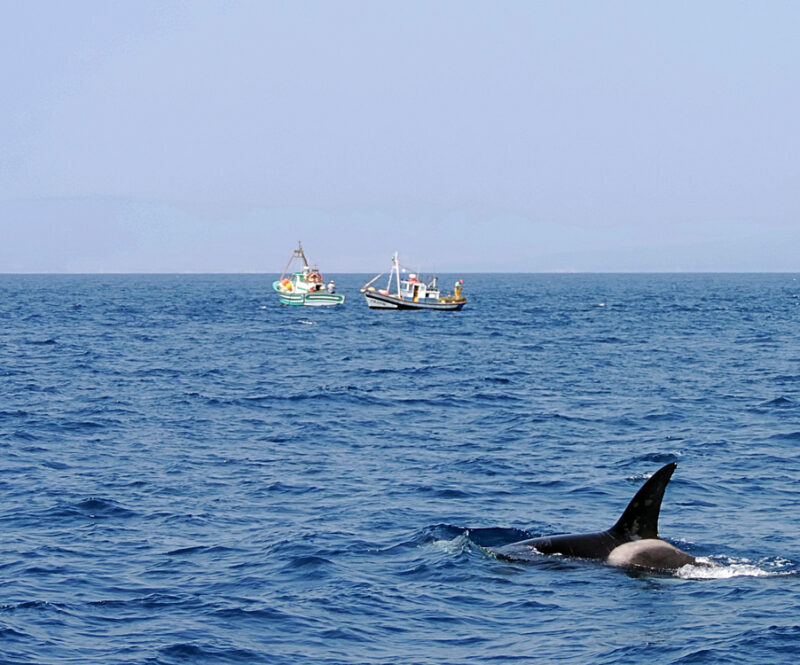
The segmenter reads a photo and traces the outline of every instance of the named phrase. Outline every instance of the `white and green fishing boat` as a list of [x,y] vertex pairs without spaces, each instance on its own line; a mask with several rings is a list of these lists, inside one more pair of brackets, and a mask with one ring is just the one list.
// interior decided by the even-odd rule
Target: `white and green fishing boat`
[[[330,280],[326,285],[322,276],[316,267],[310,269],[300,241],[298,247],[292,254],[279,280],[273,283],[274,290],[278,293],[281,304],[288,305],[315,306],[327,306],[343,304],[346,296],[335,293],[336,289],[334,281]],[[301,260],[302,269],[294,272],[289,272],[292,263]]]

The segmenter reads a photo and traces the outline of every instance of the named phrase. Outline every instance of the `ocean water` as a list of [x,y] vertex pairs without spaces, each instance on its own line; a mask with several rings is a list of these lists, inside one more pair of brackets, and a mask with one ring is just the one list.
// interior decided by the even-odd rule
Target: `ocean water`
[[[796,275],[462,275],[469,303],[462,312],[370,312],[358,292],[363,276],[333,275],[349,300],[342,308],[282,308],[271,290],[272,276],[0,276],[0,661],[4,663],[255,663],[285,664],[639,663],[796,663],[800,653],[800,284]],[[661,510],[660,535],[713,565],[666,574],[632,573],[596,562],[547,557],[522,564],[494,559],[491,547],[542,534],[601,530],[613,524],[645,478],[673,459],[679,463]]]

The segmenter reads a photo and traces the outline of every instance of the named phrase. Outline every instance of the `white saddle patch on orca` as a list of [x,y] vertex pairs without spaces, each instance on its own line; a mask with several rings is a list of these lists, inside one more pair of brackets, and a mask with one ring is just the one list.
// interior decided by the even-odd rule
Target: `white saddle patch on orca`
[[622,567],[640,567],[652,569],[678,569],[685,565],[695,563],[695,558],[661,539],[643,539],[626,542],[616,547],[608,556],[607,561],[610,565]]

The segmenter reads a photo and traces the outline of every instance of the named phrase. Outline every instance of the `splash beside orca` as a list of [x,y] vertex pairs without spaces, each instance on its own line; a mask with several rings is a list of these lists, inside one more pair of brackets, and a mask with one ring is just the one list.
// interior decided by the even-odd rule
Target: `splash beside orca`
[[685,565],[707,565],[658,537],[658,520],[662,501],[666,487],[677,465],[673,461],[659,469],[637,492],[615,525],[608,530],[595,533],[538,537],[509,544],[492,550],[499,558],[512,561],[529,560],[536,555],[549,555],[553,554],[571,557],[602,560],[614,566],[658,570],[675,570]]

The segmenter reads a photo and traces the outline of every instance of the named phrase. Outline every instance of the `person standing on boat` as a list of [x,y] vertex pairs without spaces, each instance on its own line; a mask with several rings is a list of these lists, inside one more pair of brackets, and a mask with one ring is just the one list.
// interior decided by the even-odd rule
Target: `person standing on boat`
[[461,298],[461,292],[463,281],[463,279],[459,279],[455,282],[454,291],[454,296],[457,298]]
[[332,279],[328,282],[327,287],[327,291],[330,295],[331,294],[335,293],[336,288],[335,283],[333,279]]

